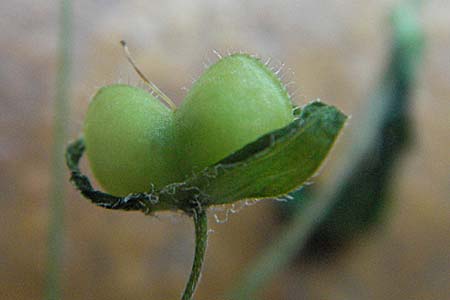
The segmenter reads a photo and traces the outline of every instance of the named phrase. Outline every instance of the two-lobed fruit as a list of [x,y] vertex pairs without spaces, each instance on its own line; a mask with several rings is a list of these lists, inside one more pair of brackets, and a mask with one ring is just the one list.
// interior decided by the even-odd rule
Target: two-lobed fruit
[[122,196],[134,192],[145,192],[150,190],[152,184],[159,189],[170,183],[182,181],[191,174],[215,163],[266,133],[285,126],[293,120],[292,104],[286,91],[279,79],[259,60],[248,55],[236,54],[224,58],[206,70],[193,86],[180,107],[173,111],[166,107],[144,90],[124,85],[115,85],[104,87],[97,93],[89,107],[84,129],[87,155],[94,175],[105,190],[112,194]]

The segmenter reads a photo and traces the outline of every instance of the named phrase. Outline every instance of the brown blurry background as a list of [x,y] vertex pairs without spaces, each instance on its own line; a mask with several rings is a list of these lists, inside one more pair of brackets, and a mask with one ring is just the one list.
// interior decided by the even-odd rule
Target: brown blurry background
[[[285,62],[284,83],[296,81],[289,87],[299,105],[317,97],[338,106],[355,118],[376,84],[384,68],[389,47],[389,25],[387,17],[395,1],[316,1],[312,0],[296,1],[179,0],[171,1],[82,1],[74,1],[74,39],[71,97],[71,140],[79,135],[90,97],[100,86],[121,81],[139,85],[139,80],[126,61],[118,42],[125,39],[144,72],[176,102],[180,102],[194,79],[200,75],[205,65],[218,60],[211,50],[223,53],[241,51],[259,54],[263,58],[272,57],[273,67]],[[395,172],[391,207],[383,224],[356,241],[334,261],[326,264],[297,263],[277,276],[264,293],[264,299],[450,299],[450,2],[446,0],[427,0],[422,14],[427,43],[411,110],[415,134],[414,140]],[[0,299],[42,299],[46,262],[53,110],[56,76],[59,2],[55,1],[29,1],[18,0],[0,2]],[[95,207],[67,185],[63,273],[64,299],[178,299],[190,270],[193,251],[193,228],[188,218],[174,214],[147,217],[142,214],[110,211]],[[229,217],[225,224],[217,224],[211,214],[210,223],[212,229],[203,277],[195,299],[221,299],[256,254],[273,240],[279,229],[273,207],[284,204],[267,200]],[[330,169],[350,142],[344,134],[328,163]],[[352,130],[351,121],[346,130]]]

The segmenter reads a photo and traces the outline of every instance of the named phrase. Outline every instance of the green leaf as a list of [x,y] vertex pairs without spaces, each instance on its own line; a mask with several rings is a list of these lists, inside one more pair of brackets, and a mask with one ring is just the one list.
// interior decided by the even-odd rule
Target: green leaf
[[211,205],[231,203],[239,200],[278,197],[286,194],[300,186],[316,172],[332,147],[347,118],[344,114],[335,107],[316,101],[303,107],[295,120],[288,126],[265,135],[211,167],[202,172],[200,176],[187,181],[189,185],[198,187],[203,193],[202,204]]

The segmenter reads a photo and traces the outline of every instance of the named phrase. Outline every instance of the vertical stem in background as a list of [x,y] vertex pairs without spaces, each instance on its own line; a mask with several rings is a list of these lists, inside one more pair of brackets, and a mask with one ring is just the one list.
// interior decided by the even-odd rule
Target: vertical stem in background
[[376,99],[371,101],[370,114],[358,128],[357,133],[352,140],[352,145],[340,159],[340,166],[329,176],[330,180],[304,208],[299,210],[280,237],[262,252],[239,280],[237,286],[231,292],[227,299],[242,300],[253,299],[254,295],[263,289],[269,280],[279,271],[292,260],[295,255],[301,250],[317,225],[324,219],[336,200],[335,196],[341,187],[348,182],[356,165],[371,146],[375,137],[387,115],[390,114],[390,102],[397,101],[399,97],[409,97],[410,90],[417,72],[417,67],[421,60],[424,43],[422,30],[419,20],[419,14],[421,6],[421,1],[413,0],[408,0],[402,2],[393,12],[392,18],[393,38],[393,46],[391,54],[391,60],[380,89],[376,95]]
[[193,264],[190,276],[185,288],[182,298],[182,300],[191,300],[194,293],[200,277],[206,249],[207,243],[207,217],[206,210],[201,208],[194,210],[193,216],[195,228],[195,252]]
[[60,5],[59,36],[57,78],[56,93],[54,107],[54,124],[52,156],[52,172],[51,176],[52,180],[50,196],[50,209],[48,251],[48,266],[47,266],[45,299],[51,300],[61,299],[61,292],[60,275],[62,251],[64,204],[66,173],[64,158],[64,150],[68,134],[69,101],[68,97],[69,95],[71,60],[72,19],[71,4],[70,0],[61,0]]

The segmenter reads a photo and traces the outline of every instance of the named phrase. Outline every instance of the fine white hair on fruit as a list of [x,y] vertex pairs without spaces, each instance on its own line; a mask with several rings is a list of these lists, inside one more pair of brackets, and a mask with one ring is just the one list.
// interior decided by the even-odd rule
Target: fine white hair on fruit
[[217,50],[213,49],[212,48],[212,52],[216,55],[219,60],[223,58],[222,56]]
[[283,69],[285,65],[285,63],[281,63],[277,70],[273,73],[276,73],[274,74],[278,76]]

